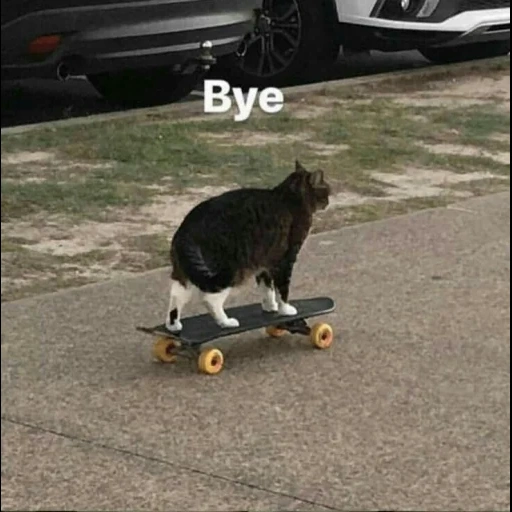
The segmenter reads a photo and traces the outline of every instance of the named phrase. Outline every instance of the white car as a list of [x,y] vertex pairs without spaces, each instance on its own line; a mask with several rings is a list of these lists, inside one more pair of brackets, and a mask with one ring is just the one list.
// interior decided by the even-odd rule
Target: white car
[[271,85],[284,85],[292,79],[329,65],[338,57],[340,47],[352,51],[366,51],[370,50],[393,51],[417,49],[428,59],[434,62],[451,62],[504,55],[510,51],[510,0],[262,0],[262,8],[256,13],[254,30],[246,35],[236,55],[229,58],[222,67],[224,74],[230,81],[232,85],[265,87]]

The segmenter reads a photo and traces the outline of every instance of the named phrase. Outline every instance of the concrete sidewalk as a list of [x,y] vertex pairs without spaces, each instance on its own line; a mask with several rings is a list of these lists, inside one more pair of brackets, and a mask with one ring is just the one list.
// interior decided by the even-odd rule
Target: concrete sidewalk
[[[153,363],[149,352],[153,339],[135,331],[134,325],[161,322],[167,303],[167,271],[153,272],[136,278],[90,286],[4,305],[2,311],[2,510],[37,509],[201,511],[252,510],[510,510],[510,197],[508,193],[464,202],[449,209],[439,209],[311,237],[301,257],[293,285],[293,296],[332,295],[338,302],[338,311],[329,318],[338,338],[330,352],[315,351],[301,338],[268,339],[256,332],[220,342],[227,356],[226,370],[216,377],[198,375],[187,361],[167,366]],[[239,303],[257,298],[253,290],[244,290],[231,301]]]

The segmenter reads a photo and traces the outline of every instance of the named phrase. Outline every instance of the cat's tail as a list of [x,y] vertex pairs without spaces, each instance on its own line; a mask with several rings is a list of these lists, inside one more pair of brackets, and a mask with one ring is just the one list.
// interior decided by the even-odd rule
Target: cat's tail
[[171,248],[171,262],[173,267],[172,278],[179,281],[184,284],[190,282],[202,291],[216,292],[220,291],[224,288],[217,281],[219,273],[208,264],[199,246],[191,241],[180,242],[173,244]]

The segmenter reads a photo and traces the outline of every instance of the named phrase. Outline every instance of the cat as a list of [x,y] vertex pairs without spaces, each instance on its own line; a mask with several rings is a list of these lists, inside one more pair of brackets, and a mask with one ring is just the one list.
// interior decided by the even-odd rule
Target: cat
[[321,169],[310,173],[296,160],[294,172],[272,189],[244,188],[229,191],[200,203],[188,213],[175,233],[171,243],[170,256],[172,267],[169,306],[166,318],[166,328],[173,333],[183,330],[181,320],[184,307],[191,299],[194,291],[199,291],[202,300],[215,321],[222,328],[234,328],[239,326],[238,319],[228,317],[224,309],[224,304],[231,290],[254,278],[262,294],[262,310],[289,316],[297,315],[297,310],[288,302],[290,285],[294,264],[312,225],[313,214],[328,207],[331,188],[324,178],[324,173]]

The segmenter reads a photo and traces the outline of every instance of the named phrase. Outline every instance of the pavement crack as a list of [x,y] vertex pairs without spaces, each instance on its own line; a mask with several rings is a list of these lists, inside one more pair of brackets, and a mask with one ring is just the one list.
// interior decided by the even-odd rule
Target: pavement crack
[[69,440],[86,444],[92,447],[107,450],[121,455],[135,457],[146,461],[164,465],[168,467],[225,482],[276,496],[293,500],[306,504],[320,507],[337,512],[342,512],[340,509],[321,503],[303,498],[284,492],[277,491],[254,484],[212,473],[195,468],[174,463],[158,457],[150,456],[106,444],[60,432],[52,429],[29,423],[2,415],[1,419],[6,422]]

